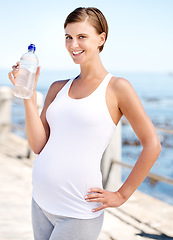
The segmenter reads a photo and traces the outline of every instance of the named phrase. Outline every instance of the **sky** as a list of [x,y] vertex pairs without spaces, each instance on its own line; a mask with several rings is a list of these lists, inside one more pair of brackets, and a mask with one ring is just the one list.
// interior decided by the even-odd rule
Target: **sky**
[[15,1],[9,0],[5,0],[0,2],[0,43],[1,47],[0,54],[0,69],[8,68],[18,61],[23,53],[27,51],[28,46],[31,42],[36,44],[36,52],[42,69],[63,70],[72,70],[79,67],[74,64],[65,47],[65,41],[63,25],[67,15],[77,7],[97,7],[102,11],[108,21],[109,29],[108,39],[101,55],[102,62],[107,70],[114,71],[132,72],[136,71],[163,72],[173,72],[173,0],[86,0],[60,0],[51,0],[47,1],[43,0],[32,0],[28,1],[20,0]]

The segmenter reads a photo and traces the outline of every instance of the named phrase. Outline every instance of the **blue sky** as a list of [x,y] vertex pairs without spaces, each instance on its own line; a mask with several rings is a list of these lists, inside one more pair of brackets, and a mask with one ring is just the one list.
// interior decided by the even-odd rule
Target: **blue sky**
[[39,57],[41,68],[46,69],[68,70],[79,68],[73,62],[65,48],[64,39],[64,31],[63,26],[66,16],[77,7],[82,6],[93,6],[99,8],[104,14],[108,22],[109,28],[109,35],[104,49],[101,55],[102,60],[107,70],[116,71],[152,71],[173,72],[173,0],[96,0],[71,0],[57,1],[51,0],[47,1],[41,0],[32,0],[28,1],[20,0],[16,1],[8,0],[0,2],[0,26],[1,34],[0,41],[1,47],[0,68],[7,68],[17,61],[23,53],[27,51],[27,47],[31,42],[35,43],[37,48],[36,53]]

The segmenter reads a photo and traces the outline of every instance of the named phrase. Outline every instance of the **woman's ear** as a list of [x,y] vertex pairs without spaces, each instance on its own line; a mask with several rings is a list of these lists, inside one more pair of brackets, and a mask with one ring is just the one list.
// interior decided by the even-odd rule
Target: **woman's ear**
[[98,36],[100,37],[99,46],[100,48],[105,42],[106,34],[107,33],[103,32]]

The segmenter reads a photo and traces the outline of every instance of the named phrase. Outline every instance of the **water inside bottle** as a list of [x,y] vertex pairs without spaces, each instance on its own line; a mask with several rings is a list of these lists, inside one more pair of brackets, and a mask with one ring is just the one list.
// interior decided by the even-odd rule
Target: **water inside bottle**
[[24,68],[20,68],[16,81],[16,83],[14,89],[14,94],[15,96],[20,98],[29,99],[32,95],[33,91],[33,87],[35,80],[35,73],[32,72]]

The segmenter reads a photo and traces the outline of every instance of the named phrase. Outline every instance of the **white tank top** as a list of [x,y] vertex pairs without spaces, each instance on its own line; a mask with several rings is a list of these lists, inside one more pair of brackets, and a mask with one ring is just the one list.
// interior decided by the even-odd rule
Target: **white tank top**
[[110,141],[116,126],[113,121],[107,108],[105,96],[107,86],[112,76],[109,72],[104,79],[93,93],[88,96],[81,99],[72,99],[69,95],[69,89],[74,79],[69,80],[59,92],[56,96],[54,100],[47,109],[46,117],[50,128],[50,136],[48,141],[44,148],[34,161],[33,172],[33,197],[40,207],[52,214],[83,219],[88,219],[96,217],[100,215],[102,211],[92,213],[92,209],[101,205],[101,203],[95,203],[87,202],[84,198],[89,188],[94,187],[98,187],[102,188],[102,178],[100,170],[100,165],[102,156]]

